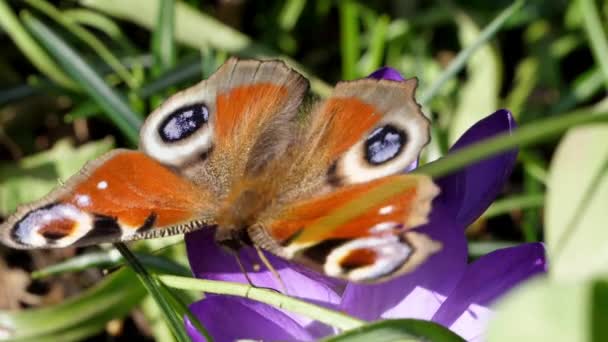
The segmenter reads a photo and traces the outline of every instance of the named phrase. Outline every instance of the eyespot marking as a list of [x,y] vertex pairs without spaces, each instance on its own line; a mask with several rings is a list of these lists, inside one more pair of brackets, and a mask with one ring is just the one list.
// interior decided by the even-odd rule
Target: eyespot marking
[[58,240],[65,237],[70,235],[73,231],[77,224],[78,223],[70,219],[63,217],[47,222],[45,225],[40,227],[38,234],[39,234],[48,240]]
[[30,212],[14,225],[11,235],[14,242],[22,245],[36,247],[43,247],[51,245],[58,247],[68,246],[86,234],[92,228],[92,218],[90,214],[82,211],[72,204],[64,203],[53,203],[37,209]]
[[209,111],[207,107],[204,103],[196,103],[194,104],[179,108],[167,116],[158,127],[158,131],[159,135],[163,141],[169,143],[178,141],[188,137],[210,120],[209,119]]
[[365,158],[367,162],[373,165],[379,165],[389,161],[397,157],[404,147],[407,142],[407,136],[405,132],[392,125],[388,124],[374,130],[367,138],[364,145],[365,151]]
[[385,236],[359,238],[347,242],[331,251],[327,257],[324,267],[324,271],[328,275],[347,279],[360,282],[373,281],[391,274],[400,268],[408,259],[413,252],[413,248],[408,244],[395,235],[389,235]]
[[376,262],[377,254],[373,249],[365,248],[362,248],[353,250],[348,254],[343,257],[340,261],[340,267],[346,272],[362,267],[371,266]]

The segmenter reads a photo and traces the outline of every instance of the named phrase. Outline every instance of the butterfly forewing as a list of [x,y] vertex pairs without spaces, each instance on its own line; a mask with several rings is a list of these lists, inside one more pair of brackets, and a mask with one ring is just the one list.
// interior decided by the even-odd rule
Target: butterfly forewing
[[69,179],[64,186],[50,194],[38,202],[22,207],[2,225],[2,242],[17,248],[44,248],[86,245],[98,243],[161,236],[194,229],[204,224],[203,220],[211,214],[213,205],[209,193],[187,181],[141,152],[124,150],[115,150],[89,164],[78,174]]

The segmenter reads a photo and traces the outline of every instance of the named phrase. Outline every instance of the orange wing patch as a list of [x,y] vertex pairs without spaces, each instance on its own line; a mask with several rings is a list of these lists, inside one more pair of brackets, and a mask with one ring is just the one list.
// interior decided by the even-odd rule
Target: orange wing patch
[[329,159],[332,160],[340,155],[361,139],[362,135],[372,128],[382,117],[375,107],[356,98],[330,98],[323,104],[318,113],[315,114],[315,120],[318,120],[318,125],[326,125],[325,132],[321,146],[326,146]]
[[[323,196],[295,204],[269,226],[269,231],[272,237],[283,243],[309,245],[332,239],[347,239],[374,235],[384,231],[388,231],[411,228],[424,223],[429,210],[431,200],[437,193],[437,189],[427,177],[408,175],[397,175],[359,184],[347,186]],[[401,181],[401,189],[379,203],[370,205],[367,196],[374,189],[392,184]],[[358,214],[352,214],[352,210],[364,211]]]
[[189,220],[201,210],[201,203],[208,199],[208,195],[202,192],[189,182],[178,176],[157,162],[140,152],[131,151],[117,154],[108,159],[90,173],[84,181],[77,184],[71,192],[60,200],[70,203],[84,211],[118,218],[121,227],[135,229],[143,226],[150,215],[155,213],[155,227],[163,227]]
[[211,207],[210,195],[142,153],[136,151],[116,150],[85,166],[82,172],[68,180],[65,186],[53,192],[38,202],[21,208],[3,224],[0,238],[7,244],[16,248],[44,248],[74,246],[158,236],[190,230],[202,226],[203,215],[208,214]]
[[284,86],[267,83],[260,84],[240,86],[218,96],[217,99],[217,112],[219,113],[215,127],[218,139],[232,139],[233,135],[241,129],[248,132],[252,126],[263,124],[269,115],[276,113],[284,104],[288,99],[286,96],[288,92]]

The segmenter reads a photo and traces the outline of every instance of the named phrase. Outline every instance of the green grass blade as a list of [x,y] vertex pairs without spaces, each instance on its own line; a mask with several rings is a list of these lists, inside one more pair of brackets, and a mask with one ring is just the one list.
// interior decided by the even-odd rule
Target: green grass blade
[[371,37],[368,50],[364,57],[362,57],[363,66],[361,74],[363,75],[367,75],[378,69],[382,64],[385,49],[387,41],[386,37],[390,21],[389,16],[383,15],[376,19],[371,30]]
[[470,45],[459,53],[450,64],[442,73],[437,80],[432,83],[430,87],[421,94],[418,100],[423,105],[430,101],[439,91],[444,84],[458,73],[464,66],[474,52],[476,51],[497,33],[500,28],[502,28],[509,18],[519,10],[524,5],[524,0],[516,1],[505,9],[488,25],[483,29],[477,39]]
[[122,243],[116,243],[115,246],[123,256],[137,275],[140,281],[159,306],[175,338],[180,342],[186,342],[190,341],[182,321],[182,317],[178,315],[176,311],[167,300],[163,294],[159,284],[147,271],[139,262],[135,256],[130,251],[127,246]]
[[163,91],[173,86],[175,86],[185,82],[201,80],[201,63],[198,57],[183,59],[178,65],[161,75],[156,79],[150,81],[139,90],[138,94],[142,99],[146,99]]
[[602,71],[598,68],[594,66],[589,70],[579,75],[574,81],[570,90],[562,96],[559,102],[551,109],[551,113],[558,113],[570,110],[578,104],[587,100],[598,93],[603,88],[604,78]]
[[[53,275],[57,275],[70,272],[82,271],[93,267],[102,268],[109,268],[118,267],[124,264],[124,259],[117,250],[110,250],[108,251],[96,252],[88,253],[72,257],[64,261],[33,272],[31,273],[32,278],[37,279],[44,278]],[[191,275],[191,271],[186,267],[171,260],[166,257],[145,253],[139,253],[135,252],[134,254],[143,265],[157,272],[185,276]]]
[[468,244],[468,253],[470,257],[475,259],[500,249],[512,247],[516,246],[520,243],[515,242],[501,241],[494,241],[490,240],[488,241],[470,241]]
[[360,56],[359,45],[360,38],[359,35],[359,24],[358,5],[356,1],[352,0],[339,1],[340,31],[340,46],[342,62],[342,80],[351,80],[358,77],[356,66]]
[[283,31],[291,31],[295,26],[306,4],[306,0],[289,0],[284,2],[285,3],[279,15],[278,20],[279,25]]
[[89,26],[101,31],[114,40],[119,40],[125,38],[119,25],[108,17],[96,12],[87,9],[79,8],[70,8],[62,11],[61,14],[66,17],[71,21],[80,25],[84,25]]
[[372,341],[376,342],[411,341],[456,342],[464,342],[465,340],[447,328],[434,322],[415,319],[389,319],[371,323],[329,338],[322,340],[324,342],[361,342]]
[[[502,77],[503,64],[500,55],[491,44],[482,44],[468,59],[466,65],[466,80],[461,81],[458,87],[458,100],[450,118],[448,133],[448,145],[452,144],[470,127],[498,108],[498,102]],[[480,29],[472,18],[464,12],[458,9],[454,9],[454,15],[458,30],[458,35],[462,46],[471,46],[479,41],[481,34]]]
[[110,120],[120,129],[133,145],[136,145],[138,140],[138,131],[142,121],[138,114],[133,112],[118,93],[107,85],[104,81],[91,66],[68,45],[65,41],[46,25],[29,13],[24,13],[23,18],[26,25],[38,39],[61,64],[66,72],[98,103],[107,115]]
[[158,17],[156,26],[152,34],[152,50],[154,58],[154,64],[152,70],[155,77],[174,67],[176,60],[176,49],[174,39],[174,19],[175,15],[174,0],[161,0],[159,4]]
[[28,4],[45,14],[61,25],[89,46],[104,62],[108,64],[125,83],[132,89],[138,88],[138,82],[128,70],[112,52],[106,47],[104,43],[93,34],[72,20],[67,16],[63,15],[58,9],[46,1],[42,0],[25,0]]
[[188,307],[181,298],[163,283],[159,281],[160,288],[165,297],[177,311],[180,317],[187,317],[200,334],[202,336],[204,336],[207,341],[213,341],[213,339],[209,333],[195,315],[190,311]]
[[173,288],[211,293],[237,296],[247,298],[271,305],[290,312],[301,314],[337,328],[347,330],[363,325],[365,322],[340,312],[321,307],[302,300],[291,297],[270,289],[253,287],[247,284],[182,277],[167,275],[160,275],[159,279],[166,285]]
[[[274,51],[254,41],[249,37],[214,18],[194,8],[179,0],[175,6],[175,39],[181,43],[199,50],[210,47],[243,57],[278,57],[284,60],[297,69],[310,80],[312,90],[323,97],[331,93],[331,87],[320,79],[311,74],[303,67],[288,57],[280,55]],[[120,0],[82,0],[81,4],[98,10],[117,18],[131,21],[150,30],[155,27],[159,0],[131,0],[127,2]]]
[[539,143],[564,132],[573,126],[587,123],[596,122],[608,121],[608,112],[604,111],[599,113],[586,109],[582,109],[571,113],[536,121],[527,125],[522,126],[510,134],[505,133],[492,138],[478,142],[468,147],[455,151],[440,159],[422,166],[415,170],[416,173],[421,173],[426,174],[432,177],[440,177],[465,167],[470,164],[496,154],[518,147],[522,147],[530,145],[534,143]]
[[135,274],[127,269],[118,271],[107,277],[93,287],[79,295],[68,299],[59,304],[46,307],[15,312],[0,311],[0,330],[7,333],[11,339],[31,339],[35,341],[44,337],[62,332],[67,330],[76,329],[87,322],[95,321],[104,323],[112,319],[125,316],[145,296],[145,290],[137,283]]
[[0,0],[0,25],[12,39],[17,46],[35,67],[39,69],[42,73],[58,84],[69,89],[78,90],[78,87],[75,82],[71,80],[69,76],[62,72],[55,62],[38,43],[34,40],[23,26],[17,17],[8,5],[5,0]]
[[485,212],[482,216],[484,218],[489,218],[509,213],[515,210],[517,210],[542,207],[544,204],[544,194],[526,194],[520,195],[513,196],[495,201]]
[[603,75],[606,90],[608,91],[608,41],[602,27],[602,21],[599,16],[600,11],[597,8],[594,0],[578,0],[579,8],[583,17],[583,24],[590,43],[594,58],[599,65]]

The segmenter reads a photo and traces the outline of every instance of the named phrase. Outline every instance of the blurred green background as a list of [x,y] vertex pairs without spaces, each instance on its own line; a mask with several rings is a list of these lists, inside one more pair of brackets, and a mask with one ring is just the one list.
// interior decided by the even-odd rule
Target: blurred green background
[[[433,122],[433,141],[422,158],[426,161],[437,159],[472,124],[502,107],[511,110],[520,124],[582,112],[594,113],[608,110],[608,45],[605,34],[608,27],[608,1],[353,1],[308,0],[268,1],[225,0],[210,1],[108,0],[58,1],[33,0],[0,2],[0,217],[4,218],[20,204],[37,199],[78,170],[85,162],[114,147],[136,147],[137,130],[145,116],[167,96],[210,75],[229,56],[282,58],[308,76],[317,97],[326,96],[337,81],[364,77],[385,64],[397,69],[406,77],[419,77],[418,99]],[[129,271],[122,270],[103,279],[103,270],[120,264],[120,255],[108,249],[91,248],[27,253],[0,248],[0,337],[16,334],[20,340],[44,341],[145,339],[171,342],[171,334],[159,316],[158,309]],[[468,231],[472,259],[498,248],[526,241],[543,241],[543,210],[550,161],[559,140],[558,136],[521,148],[517,167],[501,197]],[[147,264],[169,273],[188,274],[180,239],[145,242],[135,247]],[[38,273],[33,280],[30,273],[67,260],[75,260],[53,275]],[[162,249],[160,255],[146,252]]]

